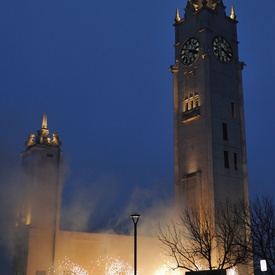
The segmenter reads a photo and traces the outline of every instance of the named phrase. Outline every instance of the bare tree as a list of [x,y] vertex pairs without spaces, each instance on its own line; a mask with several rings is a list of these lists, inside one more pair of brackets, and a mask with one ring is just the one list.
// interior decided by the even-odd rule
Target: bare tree
[[250,207],[250,213],[251,221],[248,225],[251,231],[252,240],[253,242],[252,251],[254,255],[254,259],[257,263],[262,259],[266,260],[269,274],[275,275],[275,205],[273,199],[270,197],[256,197],[254,201],[251,202]]
[[178,223],[173,222],[163,227],[159,224],[159,235],[158,237],[162,247],[166,252],[166,254],[174,259],[176,264],[170,268],[175,269],[181,268],[191,271],[195,271],[203,269],[228,269],[241,264],[247,264],[251,256],[247,247],[247,240],[246,236],[245,225],[239,217],[239,210],[237,206],[227,203],[219,203],[216,209],[215,213],[210,213],[208,209],[201,207],[200,211],[186,209],[181,215]]
[[245,211],[242,211],[241,204],[231,204],[227,201],[223,203],[218,203],[216,210],[216,233],[215,237],[217,242],[218,256],[219,254],[218,263],[218,269],[225,269],[242,264],[247,264],[251,262],[252,258],[251,249],[249,249],[251,246],[251,240],[249,236],[249,231],[247,230],[246,223],[249,219]]

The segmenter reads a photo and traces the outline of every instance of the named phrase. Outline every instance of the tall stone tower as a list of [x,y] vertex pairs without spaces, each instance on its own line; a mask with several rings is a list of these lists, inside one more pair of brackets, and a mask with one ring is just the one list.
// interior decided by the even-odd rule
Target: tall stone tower
[[233,6],[229,16],[226,15],[225,8],[222,0],[189,0],[186,5],[184,17],[182,19],[177,9],[175,20],[175,65],[170,67],[174,80],[174,134],[175,190],[177,204],[181,208],[186,207],[197,208],[204,204],[214,211],[217,202],[227,200],[234,202],[248,199],[247,165],[242,86],[242,71],[244,63],[239,61],[237,33],[236,27],[237,23]]
[[17,242],[14,270],[14,274],[26,275],[27,274],[32,274],[47,275],[42,273],[54,264],[56,237],[56,233],[59,228],[62,178],[61,173],[62,153],[60,148],[61,144],[58,133],[53,134],[52,140],[49,136],[49,131],[47,127],[47,118],[44,114],[41,129],[37,131],[37,135],[31,134],[25,144],[26,150],[21,153],[24,180],[21,187],[21,199],[19,203],[16,232]]

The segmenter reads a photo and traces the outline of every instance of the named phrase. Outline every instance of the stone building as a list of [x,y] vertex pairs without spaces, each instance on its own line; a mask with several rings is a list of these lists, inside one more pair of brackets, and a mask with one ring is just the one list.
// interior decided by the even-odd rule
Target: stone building
[[[174,149],[175,195],[176,204],[179,209],[190,207],[198,209],[203,205],[208,207],[214,216],[215,204],[228,198],[230,202],[248,201],[248,187],[242,80],[242,71],[244,63],[239,61],[236,14],[233,7],[228,17],[222,0],[188,0],[183,18],[177,10],[175,20],[175,63],[170,68],[173,74],[174,82],[173,92],[174,98]],[[126,268],[133,260],[133,236],[110,234],[71,232],[60,230],[60,215],[62,184],[62,159],[61,142],[57,133],[50,138],[46,116],[44,116],[41,129],[35,134],[31,134],[25,144],[27,149],[22,153],[22,163],[25,173],[24,189],[17,219],[17,248],[15,275],[78,274],[104,274],[100,263],[101,259],[110,259],[109,266],[116,261]],[[154,237],[139,237],[139,265],[141,274],[165,274],[157,272],[162,264],[162,255]],[[84,269],[82,273],[74,268]]]

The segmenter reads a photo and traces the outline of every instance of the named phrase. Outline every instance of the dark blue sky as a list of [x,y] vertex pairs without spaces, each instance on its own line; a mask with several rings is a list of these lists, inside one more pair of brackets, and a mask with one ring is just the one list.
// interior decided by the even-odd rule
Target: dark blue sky
[[[0,86],[1,92],[0,113],[2,161],[1,166],[1,185],[3,198],[16,191],[12,189],[10,172],[20,161],[19,153],[24,150],[24,144],[29,133],[35,133],[40,128],[43,114],[48,114],[48,127],[51,132],[59,132],[65,159],[66,180],[64,198],[71,203],[81,200],[83,204],[77,208],[69,208],[76,215],[85,210],[104,223],[105,217],[111,214],[116,218],[120,213],[125,219],[131,211],[141,211],[149,200],[152,205],[166,194],[172,194],[173,188],[172,76],[167,68],[174,63],[174,23],[175,9],[179,8],[182,16],[186,0],[93,1],[61,0],[1,0],[0,5]],[[239,56],[247,65],[243,72],[250,191],[252,196],[259,193],[274,195],[274,149],[275,131],[274,127],[275,85],[274,62],[275,37],[274,0],[253,1],[224,0],[229,15],[231,5],[235,6],[238,23]],[[71,222],[65,218],[66,224]]]

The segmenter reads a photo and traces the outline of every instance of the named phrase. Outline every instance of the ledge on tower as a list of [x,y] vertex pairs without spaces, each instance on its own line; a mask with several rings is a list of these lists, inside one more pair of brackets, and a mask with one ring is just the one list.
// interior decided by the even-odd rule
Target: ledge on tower
[[192,121],[196,119],[200,118],[200,108],[199,106],[194,108],[193,108],[190,110],[186,111],[182,113],[182,122],[185,123]]

